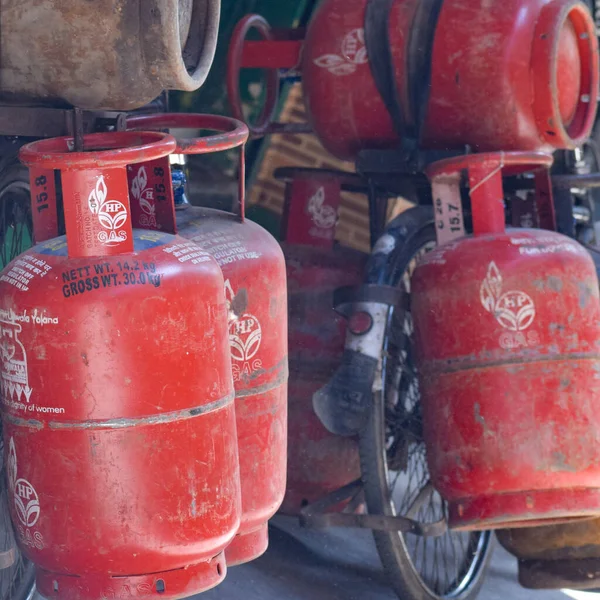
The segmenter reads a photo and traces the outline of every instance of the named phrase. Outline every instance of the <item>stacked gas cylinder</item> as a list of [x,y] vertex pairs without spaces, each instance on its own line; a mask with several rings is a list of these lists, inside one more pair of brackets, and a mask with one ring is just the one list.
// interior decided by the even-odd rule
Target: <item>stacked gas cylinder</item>
[[229,337],[236,402],[242,493],[242,519],[238,536],[227,550],[227,564],[239,564],[261,555],[267,548],[267,521],[281,505],[286,485],[287,409],[288,364],[287,351],[287,293],[284,257],[276,240],[258,225],[244,220],[244,145],[248,136],[247,126],[233,119],[209,115],[181,114],[161,114],[133,117],[128,120],[129,129],[163,129],[210,130],[220,132],[211,136],[177,139],[177,154],[203,154],[240,148],[240,177],[239,204],[234,214],[184,204],[176,213],[173,191],[170,185],[166,185],[165,200],[161,200],[162,181],[157,183],[155,170],[164,166],[149,162],[127,167],[133,224],[140,229],[159,231],[174,231],[214,258],[221,267],[230,314]]
[[[355,160],[363,150],[456,150],[456,157],[432,164],[426,169],[432,185],[439,246],[424,258],[414,274],[411,293],[428,462],[433,484],[449,504],[449,526],[461,530],[501,529],[500,541],[520,559],[520,581],[528,587],[593,587],[599,585],[600,531],[597,518],[600,514],[599,382],[600,306],[597,275],[590,256],[576,241],[557,234],[549,173],[554,149],[574,148],[590,135],[596,112],[598,81],[598,48],[594,24],[585,3],[575,0],[452,1],[326,0],[320,4],[301,41],[292,36],[280,41],[256,17],[239,24],[242,34],[252,25],[260,28],[269,57],[261,56],[257,42],[248,43],[246,55],[230,54],[230,92],[239,67],[292,68],[301,70],[306,108],[313,131],[332,155]],[[505,230],[503,175],[534,174],[537,229]],[[460,189],[469,187],[474,234],[465,235]],[[269,130],[263,122],[256,133]],[[479,154],[464,154],[465,146]]]
[[[441,240],[449,240],[424,259],[413,280],[413,312],[421,376],[428,459],[433,482],[449,504],[450,526],[461,529],[495,528],[503,545],[519,559],[519,580],[526,588],[597,587],[599,575],[590,558],[600,558],[600,537],[594,516],[598,517],[598,405],[600,390],[598,385],[600,317],[596,268],[587,252],[573,240],[546,230],[556,229],[547,170],[551,161],[527,152],[574,146],[590,133],[597,100],[598,53],[594,29],[583,4],[575,2],[529,2],[522,7],[533,11],[527,34],[516,39],[531,42],[530,100],[526,103],[517,97],[524,89],[511,87],[520,79],[509,58],[519,44],[514,38],[504,57],[488,63],[488,82],[513,81],[490,92],[492,116],[469,126],[465,102],[484,103],[476,91],[455,100],[463,113],[432,121],[443,105],[435,102],[436,90],[432,89],[427,135],[435,144],[447,142],[453,127],[462,140],[482,150],[521,150],[483,154],[436,163],[429,168]],[[502,175],[535,171],[537,213],[541,230],[504,230]],[[457,239],[452,234],[452,210],[461,175],[466,175],[470,191],[474,236]],[[468,59],[474,67],[464,82],[462,68],[442,74],[434,61],[431,80],[446,89],[458,88],[482,76],[474,54]],[[476,18],[464,3],[457,3],[457,28],[477,26]],[[526,104],[533,116],[514,129],[510,125]],[[505,33],[498,3],[497,22],[488,34]],[[511,19],[516,32],[517,14],[508,9],[503,18]],[[452,52],[450,35],[437,48]],[[441,10],[440,27],[450,14]]]
[[[30,168],[33,226],[38,245],[9,264],[0,276],[0,343],[3,431],[11,519],[23,554],[35,564],[38,591],[46,598],[87,600],[128,597],[184,598],[209,589],[223,581],[228,567],[260,557],[268,545],[267,522],[281,503],[285,489],[287,417],[287,305],[284,261],[278,245],[265,231],[244,221],[243,194],[237,214],[208,213],[201,215],[206,241],[202,246],[176,234],[169,156],[178,148],[175,138],[161,132],[135,131],[42,140],[23,147],[19,158]],[[120,110],[140,108],[166,89],[195,90],[203,83],[214,58],[221,0],[111,0],[101,3],[34,1],[2,3],[1,95],[9,102],[71,103],[81,108]],[[249,133],[244,125],[228,123],[227,143],[243,147]],[[63,213],[67,237],[56,237]]]
[[[223,581],[228,567],[255,559],[267,549],[267,523],[281,503],[285,489],[287,418],[287,304],[284,261],[278,243],[260,227],[244,221],[243,196],[236,214],[202,211],[176,234],[169,156],[179,145],[169,134],[147,131],[84,135],[82,151],[74,151],[71,137],[32,142],[21,150],[20,159],[29,167],[36,212],[35,232],[44,241],[9,264],[0,276],[0,305],[3,417],[11,515],[22,551],[35,564],[38,591],[46,598],[89,600],[132,596],[184,598],[209,589]],[[227,134],[196,141],[221,148],[243,146],[249,133],[243,124],[225,120]],[[64,209],[66,236],[47,239],[57,224],[58,189]],[[196,125],[219,128],[219,119]]]
[[289,350],[290,373],[288,402],[290,418],[288,453],[287,487],[281,513],[297,515],[303,507],[360,478],[360,465],[356,438],[336,436],[327,431],[314,412],[312,405],[313,394],[329,380],[342,361],[347,322],[344,318],[333,310],[335,290],[347,286],[357,286],[361,284],[367,256],[363,253],[334,243],[340,207],[342,182],[346,175],[340,172],[283,168],[280,175],[286,182],[286,201],[281,239],[286,263],[288,284]]
[[[283,325],[280,314],[275,318],[266,313],[269,303],[265,280],[266,258],[272,252],[280,269],[280,255],[285,257],[285,275],[279,269],[276,279],[284,282],[287,275],[289,328],[289,383],[284,363],[286,339],[279,337],[277,349],[270,352],[270,361],[256,360],[249,330],[247,346],[232,346],[234,377],[240,389],[254,388],[279,378],[282,407],[287,399],[291,423],[287,461],[287,489],[280,511],[296,515],[306,503],[313,501],[360,476],[356,441],[330,435],[318,421],[312,409],[310,399],[339,363],[343,348],[344,320],[331,312],[333,290],[342,285],[358,284],[361,277],[365,256],[358,252],[340,250],[332,251],[340,194],[340,184],[331,175],[323,180],[295,179],[286,210],[285,222],[290,224],[280,251],[261,228],[252,223],[238,224],[233,216],[184,203],[176,204],[175,220],[178,233],[215,256],[225,275],[236,288],[244,288],[251,297],[265,296],[256,313],[261,328],[280,332]],[[178,138],[178,154],[199,155],[235,147],[242,130],[235,120],[200,114],[165,114],[132,117],[127,120],[130,128],[153,129],[162,128],[180,130],[208,129],[224,132],[221,143],[212,138]],[[161,214],[161,204],[154,199],[148,203],[140,182],[146,179],[153,168],[144,165],[129,168],[134,227],[163,230],[172,228],[173,211]],[[276,456],[263,455],[265,473],[276,459],[285,470],[285,453]],[[249,455],[247,465],[241,456],[242,473],[256,470],[255,457]],[[324,214],[316,226],[312,219],[316,210]],[[257,497],[265,491],[255,490]],[[264,255],[262,262],[255,259]],[[275,501],[268,506],[274,509]]]

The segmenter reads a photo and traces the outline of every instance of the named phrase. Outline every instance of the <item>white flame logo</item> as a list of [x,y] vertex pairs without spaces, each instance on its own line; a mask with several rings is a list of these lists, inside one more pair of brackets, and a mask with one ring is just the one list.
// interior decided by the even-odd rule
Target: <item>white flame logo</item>
[[368,62],[368,58],[364,38],[364,28],[357,28],[347,33],[342,42],[341,51],[341,55],[333,54],[325,54],[315,59],[313,63],[320,67],[325,68],[334,75],[348,75],[355,72],[358,64],[364,64]]
[[108,246],[113,246],[127,240],[127,232],[118,230],[127,222],[128,213],[125,205],[119,201],[115,200],[107,200],[108,190],[104,180],[104,176],[100,176],[96,183],[95,189],[92,190],[88,198],[88,205],[91,213],[97,215],[99,223],[109,232],[102,231],[98,233],[98,238],[100,242]]
[[535,305],[531,297],[522,291],[510,291],[502,293],[503,282],[501,274],[494,261],[489,263],[487,274],[480,288],[480,299],[485,310],[493,314],[500,325],[506,329],[517,332],[526,330],[533,322],[535,318]]
[[241,380],[242,375],[250,373],[262,367],[262,360],[255,358],[260,348],[262,337],[262,329],[259,320],[253,315],[249,313],[244,313],[238,316],[234,313],[232,306],[235,295],[230,280],[225,280],[225,293],[227,301],[229,317],[229,337],[231,357],[234,362],[232,368],[235,381]]
[[156,226],[156,206],[154,200],[154,191],[147,187],[148,181],[146,169],[143,165],[139,169],[137,174],[133,179],[131,183],[131,195],[135,198],[144,214],[140,218],[140,225],[145,226]]
[[18,468],[16,450],[14,439],[11,437],[9,444],[9,454],[7,462],[7,466],[9,485],[13,495],[15,511],[20,522],[26,527],[30,528],[34,526],[39,519],[41,510],[40,506],[39,497],[35,489],[26,479],[18,478],[17,469]]
[[143,191],[146,187],[147,183],[147,175],[146,170],[144,166],[139,168],[137,175],[133,179],[131,183],[131,193],[136,199],[140,198]]
[[313,221],[319,228],[330,229],[335,226],[337,219],[337,211],[332,207],[325,204],[325,190],[321,186],[309,200],[308,205],[308,211],[312,217]]

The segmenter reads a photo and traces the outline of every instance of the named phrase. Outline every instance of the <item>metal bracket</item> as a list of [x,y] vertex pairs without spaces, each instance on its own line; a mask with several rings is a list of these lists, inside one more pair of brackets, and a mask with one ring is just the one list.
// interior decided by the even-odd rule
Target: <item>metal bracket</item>
[[125,112],[105,111],[91,112],[78,109],[31,106],[0,105],[0,136],[14,136],[36,138],[60,137],[69,135],[76,138],[84,134],[99,131],[105,131],[110,128],[125,130]]
[[410,295],[404,292],[401,288],[392,286],[372,284],[366,284],[358,287],[352,286],[341,287],[335,290],[333,296],[333,305],[337,313],[346,318],[350,317],[353,311],[353,305],[356,303],[369,302],[397,307],[401,307],[406,310],[410,310]]
[[[431,523],[423,523],[404,516],[395,516],[360,514],[341,512],[324,512],[329,508],[333,507],[348,499],[356,496],[361,491],[363,486],[361,480],[357,480],[306,506],[300,511],[300,524],[304,527],[322,529],[332,527],[364,528],[379,531],[396,531],[426,537],[438,537],[445,534],[448,529],[446,519]],[[417,514],[418,509],[434,490],[429,482],[420,492],[407,513],[411,515]]]
[[594,189],[600,187],[600,173],[594,173],[590,174],[581,174],[559,175],[552,175],[552,183],[555,188],[571,190],[570,189],[575,187],[579,188]]
[[301,178],[312,179],[333,179],[338,180],[343,191],[368,194],[369,190],[369,182],[355,172],[332,169],[304,167],[293,167],[285,166],[274,169],[273,178],[289,183]]
[[356,172],[364,177],[388,176],[392,175],[408,177],[422,174],[428,165],[444,159],[470,154],[470,148],[466,148],[454,151],[439,151],[419,150],[411,152],[402,149],[382,150],[362,150],[358,155],[356,162]]

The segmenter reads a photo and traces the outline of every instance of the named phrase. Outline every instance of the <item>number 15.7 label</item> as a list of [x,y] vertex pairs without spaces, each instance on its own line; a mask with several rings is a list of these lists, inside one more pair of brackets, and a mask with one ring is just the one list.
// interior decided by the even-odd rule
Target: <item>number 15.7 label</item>
[[434,206],[437,240],[439,245],[452,241],[465,235],[464,221],[460,193],[458,184],[437,182],[433,187],[434,199]]

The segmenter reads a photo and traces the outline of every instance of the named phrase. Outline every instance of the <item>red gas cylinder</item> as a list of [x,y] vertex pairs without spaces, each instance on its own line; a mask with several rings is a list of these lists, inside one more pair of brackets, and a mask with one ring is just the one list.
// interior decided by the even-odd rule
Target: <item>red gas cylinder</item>
[[367,256],[363,253],[333,244],[340,203],[341,182],[355,175],[316,169],[281,168],[274,175],[286,181],[286,202],[283,225],[282,246],[286,261],[289,310],[289,429],[287,490],[280,512],[297,516],[303,507],[360,478],[360,466],[356,438],[333,435],[324,428],[313,410],[312,399],[314,393],[328,382],[340,363],[344,347],[347,320],[333,310],[335,289],[361,285]]
[[[279,245],[269,233],[255,223],[244,220],[244,166],[243,147],[249,134],[245,125],[232,119],[208,115],[167,114],[129,118],[128,126],[138,128],[177,128],[210,130],[224,132],[202,138],[178,139],[178,152],[186,154],[203,154],[240,147],[241,182],[239,215],[186,205],[176,212],[178,233],[212,255],[220,265],[225,279],[225,291],[230,309],[229,338],[235,390],[242,493],[242,519],[238,534],[227,548],[226,557],[229,566],[247,562],[263,554],[268,544],[268,521],[278,509],[284,495],[286,482],[287,409],[287,297],[284,259]],[[140,227],[172,229],[174,224],[159,218],[152,224],[146,219],[150,213],[159,215],[161,208],[149,212],[146,191],[154,189],[150,184],[138,185],[142,172],[153,173],[153,165],[130,166],[130,183],[133,196],[139,199],[134,214]],[[151,206],[162,204],[166,214],[167,203],[156,200]],[[167,204],[173,214],[173,199]]]
[[474,234],[442,245],[423,257],[412,282],[412,301],[428,461],[433,484],[449,504],[450,526],[459,529],[486,529],[504,526],[536,526],[600,513],[600,450],[596,441],[600,433],[600,415],[593,400],[600,392],[599,370],[600,310],[598,280],[592,259],[584,248],[569,238],[550,231],[526,229],[504,230],[502,175],[538,169],[538,196],[548,190],[547,172],[540,172],[540,165],[546,168],[553,162],[550,156],[527,153],[498,153],[462,157],[433,164],[427,171],[434,187],[436,207],[449,206],[443,192],[458,187],[461,175],[466,171],[470,187]]
[[[424,2],[417,0],[324,0],[312,16],[303,46],[292,40],[275,40],[266,23],[242,21],[234,35],[229,62],[229,96],[236,115],[242,111],[236,82],[240,67],[301,67],[306,107],[313,130],[330,153],[349,160],[361,150],[397,148],[401,137],[421,133],[419,142],[422,148],[462,148],[466,143],[478,150],[548,150],[575,147],[589,136],[596,112],[598,84],[598,47],[594,23],[586,5],[581,0],[493,0],[484,3],[467,0]],[[271,76],[267,104],[257,133],[268,131],[266,120],[276,106],[276,77]],[[238,43],[250,24],[258,28],[269,41]]]
[[232,375],[228,349],[227,314],[222,275],[215,260],[185,239],[161,233],[132,230],[125,165],[141,161],[161,160],[177,147],[174,138],[160,133],[112,133],[84,136],[85,152],[69,152],[73,139],[59,138],[35,142],[22,148],[21,160],[31,167],[32,189],[47,186],[38,169],[60,170],[67,236],[39,244],[10,263],[0,274],[0,308],[3,427],[12,519],[25,555],[36,564],[38,590],[46,599],[85,600],[131,597],[183,598],[213,587],[226,576],[223,552],[239,527],[241,507]]
[[313,412],[312,396],[329,381],[340,363],[344,347],[346,320],[333,310],[334,291],[340,287],[361,285],[366,255],[349,249],[340,248],[325,253],[321,249],[283,244],[283,250],[286,258],[289,300],[289,347],[290,367],[289,400],[290,427],[289,432],[287,490],[280,512],[296,516],[304,506],[360,478],[360,465],[356,438],[336,436],[327,431]]

